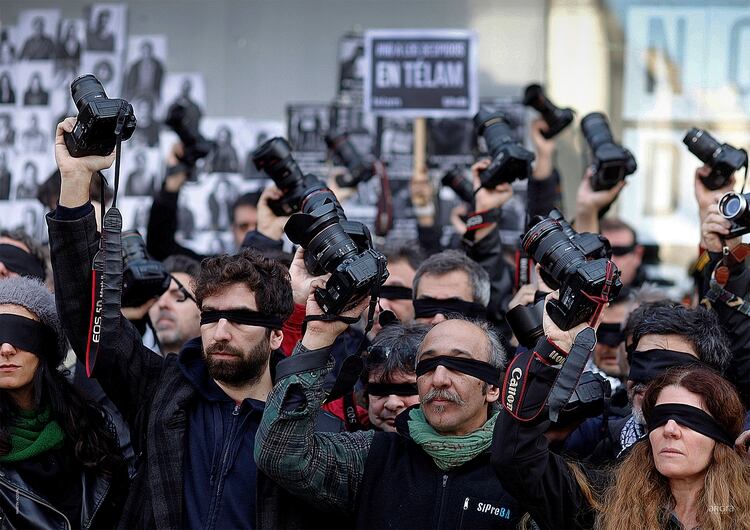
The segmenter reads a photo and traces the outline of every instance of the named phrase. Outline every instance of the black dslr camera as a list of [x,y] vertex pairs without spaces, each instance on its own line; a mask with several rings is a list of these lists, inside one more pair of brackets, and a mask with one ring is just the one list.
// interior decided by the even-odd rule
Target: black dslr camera
[[483,137],[492,160],[489,166],[480,173],[481,187],[492,188],[502,183],[510,183],[516,180],[528,179],[532,172],[531,163],[535,157],[533,153],[527,150],[514,140],[511,126],[502,112],[491,112],[481,109],[474,117],[474,123],[479,135]]
[[203,137],[199,132],[198,123],[190,119],[187,115],[187,109],[183,104],[176,102],[169,107],[164,124],[172,129],[179,138],[183,146],[183,153],[180,160],[187,170],[189,180],[195,180],[195,166],[198,160],[206,157],[215,146],[214,142]]
[[534,217],[531,221],[531,227],[523,237],[522,242],[523,249],[542,267],[541,275],[546,284],[555,289],[559,289],[559,300],[549,300],[546,307],[549,316],[561,330],[568,330],[592,317],[600,302],[605,303],[615,299],[622,287],[619,270],[610,259],[611,249],[608,241],[600,235],[587,233],[577,234],[557,211],[553,210],[551,217]]
[[568,108],[562,109],[553,104],[546,96],[541,86],[537,84],[533,84],[526,87],[523,101],[523,105],[530,106],[539,112],[548,126],[548,130],[541,133],[545,138],[550,139],[554,137],[569,125],[574,120],[574,113],[572,109]]
[[748,164],[748,156],[745,150],[735,148],[727,143],[721,144],[706,131],[702,129],[691,128],[682,141],[694,155],[705,164],[711,166],[711,173],[706,177],[700,177],[703,183],[709,190],[715,190],[724,186],[731,177],[733,173]]
[[291,154],[291,147],[285,139],[280,137],[274,137],[264,143],[255,150],[252,155],[253,162],[259,171],[263,171],[270,176],[276,185],[283,193],[283,197],[278,200],[269,201],[269,205],[276,216],[288,216],[301,210],[301,206],[306,197],[314,192],[327,191],[326,185],[313,175],[304,175]]
[[445,173],[441,180],[441,184],[448,187],[463,201],[472,205],[474,201],[474,190],[471,182],[464,176],[464,171],[459,167],[457,166]]
[[527,348],[534,348],[539,339],[544,335],[543,324],[544,298],[543,296],[532,304],[526,305],[519,305],[509,310],[506,314],[506,320],[518,342],[523,346]]
[[124,263],[122,293],[122,307],[139,307],[152,298],[161,296],[169,287],[172,278],[161,262],[153,260],[147,253],[145,242],[137,230],[130,230],[122,233],[122,246]]
[[374,285],[382,285],[388,276],[387,261],[384,255],[374,249],[369,231],[363,224],[347,220],[341,206],[330,191],[328,190],[311,195],[301,206],[302,211],[291,216],[283,229],[291,241],[302,246],[305,250],[305,266],[312,275],[331,274],[324,288],[316,289],[315,296],[317,303],[326,314],[339,314],[348,309],[370,293]]
[[63,133],[66,146],[70,155],[77,158],[92,155],[107,156],[116,148],[116,133],[120,132],[122,141],[128,140],[132,135],[136,127],[136,119],[131,104],[122,99],[108,99],[102,85],[94,75],[86,74],[75,79],[71,84],[71,96],[78,110],[77,123],[71,133]]
[[330,132],[323,137],[335,164],[347,167],[348,173],[336,176],[336,182],[339,187],[355,188],[360,182],[366,182],[376,174],[373,160],[366,159],[359,153],[345,132],[340,134]]
[[750,233],[750,213],[748,210],[748,201],[750,198],[750,194],[741,194],[733,192],[729,192],[721,198],[718,206],[720,214],[725,218],[731,222],[730,230],[725,238],[734,238],[745,234]]
[[614,141],[606,116],[602,113],[594,112],[584,117],[581,122],[581,129],[591,150],[593,157],[594,174],[591,178],[591,186],[594,191],[609,190],[637,169],[637,164],[635,158],[629,150]]

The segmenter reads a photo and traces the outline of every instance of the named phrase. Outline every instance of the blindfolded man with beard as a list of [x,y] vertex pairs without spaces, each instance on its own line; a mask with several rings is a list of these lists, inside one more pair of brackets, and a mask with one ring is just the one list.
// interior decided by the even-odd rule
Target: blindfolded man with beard
[[[100,350],[91,373],[128,421],[136,451],[142,455],[120,524],[128,528],[257,528],[256,514],[266,503],[255,504],[256,494],[268,491],[256,481],[263,480],[252,459],[255,436],[272,382],[270,359],[283,340],[282,323],[292,313],[293,303],[289,273],[284,266],[249,249],[233,256],[221,255],[203,261],[194,284],[194,297],[200,312],[200,336],[188,341],[177,355],[160,356],[143,345],[136,329],[121,315],[116,330],[101,337],[107,351]],[[80,360],[85,361],[91,299],[80,294],[91,290],[91,263],[99,244],[94,211],[89,199],[91,173],[111,166],[115,156],[71,158],[63,141],[63,131],[71,132],[76,120],[68,117],[57,129],[56,156],[62,179],[59,207],[47,216],[59,311],[73,348]]]

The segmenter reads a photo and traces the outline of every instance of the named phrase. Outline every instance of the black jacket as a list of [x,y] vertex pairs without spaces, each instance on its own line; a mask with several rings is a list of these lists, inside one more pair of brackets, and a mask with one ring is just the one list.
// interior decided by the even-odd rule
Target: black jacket
[[119,518],[128,484],[128,478],[125,470],[113,477],[91,470],[81,471],[81,511],[80,520],[70,521],[61,510],[35,491],[22,477],[18,470],[9,465],[0,465],[0,529],[43,528],[57,528],[64,529],[113,527]]
[[408,410],[397,416],[397,434],[381,432],[376,433],[371,444],[358,497],[357,528],[389,528],[393,526],[394,514],[398,514],[398,528],[472,529],[497,528],[516,528],[524,513],[518,502],[505,492],[489,464],[490,454],[486,451],[463,465],[448,471],[440,470],[429,455],[411,439],[408,428]]
[[[183,490],[185,465],[184,459],[189,412],[195,400],[200,399],[199,392],[185,375],[175,354],[162,358],[144,346],[136,329],[121,315],[120,336],[109,345],[107,355],[99,354],[93,374],[129,425],[134,448],[139,456],[139,465],[119,524],[120,528],[184,528]],[[93,208],[80,219],[60,220],[53,211],[47,217],[58,310],[72,347],[81,360],[85,356],[90,298],[80,294],[90,292],[91,262],[98,246],[98,236]],[[259,472],[257,491],[264,496],[262,500],[255,499],[258,510],[257,528],[273,528],[278,514],[269,512],[264,506],[287,506],[290,512],[288,527],[305,527],[307,513]],[[252,454],[237,455],[252,464]]]

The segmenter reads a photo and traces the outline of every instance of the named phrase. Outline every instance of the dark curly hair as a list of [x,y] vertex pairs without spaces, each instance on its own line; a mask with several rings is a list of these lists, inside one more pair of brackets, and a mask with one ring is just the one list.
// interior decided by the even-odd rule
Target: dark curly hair
[[204,259],[201,264],[201,270],[195,281],[195,296],[199,306],[202,307],[204,299],[236,284],[242,284],[254,293],[258,311],[278,317],[284,322],[293,312],[293,297],[288,269],[281,264],[265,257],[257,251],[250,249],[245,249],[235,255],[224,254]]

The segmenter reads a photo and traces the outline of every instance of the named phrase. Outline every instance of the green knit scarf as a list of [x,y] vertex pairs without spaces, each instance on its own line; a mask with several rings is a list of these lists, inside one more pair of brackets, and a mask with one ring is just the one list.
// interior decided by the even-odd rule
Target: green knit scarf
[[446,471],[459,466],[471,460],[489,447],[492,441],[494,427],[498,414],[493,414],[481,428],[469,434],[460,436],[447,436],[439,434],[427,421],[421,408],[416,408],[410,411],[408,423],[409,433],[414,442],[421,446],[433,459],[435,463],[441,470]]
[[54,420],[50,420],[50,411],[48,407],[42,411],[21,411],[10,428],[11,451],[6,455],[0,455],[0,462],[16,462],[25,460],[50,450],[59,449],[64,444],[64,432],[58,423]]

